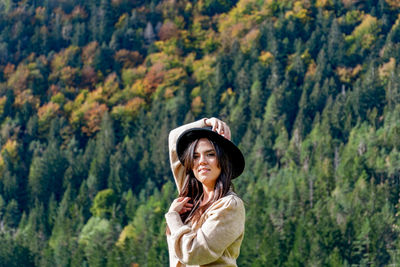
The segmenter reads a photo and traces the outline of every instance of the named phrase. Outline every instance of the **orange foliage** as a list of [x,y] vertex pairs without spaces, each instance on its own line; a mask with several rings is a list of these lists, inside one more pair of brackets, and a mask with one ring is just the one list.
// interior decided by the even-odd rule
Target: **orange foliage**
[[7,63],[7,64],[4,69],[3,71],[4,75],[4,76],[7,80],[11,75],[12,74],[14,73],[15,69],[15,65],[10,63]]
[[38,112],[39,122],[41,121],[45,122],[46,120],[47,122],[56,115],[59,109],[59,105],[55,103],[51,102],[48,102],[48,103],[39,108]]
[[44,7],[37,7],[35,11],[35,19],[39,20],[40,21],[44,21],[46,16],[45,17],[46,8]]
[[73,19],[79,19],[83,20],[87,18],[88,16],[87,12],[84,9],[84,8],[79,5],[75,7],[71,14]]
[[164,41],[174,37],[178,37],[179,33],[178,28],[175,23],[174,23],[170,21],[166,21],[162,26],[158,34],[160,40]]
[[10,76],[7,83],[8,83],[8,87],[9,86],[18,92],[22,91],[27,88],[27,83],[29,76],[29,70],[27,66],[25,64],[21,63],[20,65],[19,63],[17,70],[13,73]]
[[84,65],[82,69],[81,80],[81,84],[84,88],[84,86],[88,86],[95,87],[95,85],[98,81],[96,73],[93,67],[92,67],[88,65]]
[[255,29],[250,30],[243,39],[241,44],[242,44],[241,48],[246,52],[250,51],[252,45],[259,36],[259,30],[255,28]]
[[393,58],[390,58],[389,62],[388,62],[384,64],[380,67],[379,68],[379,74],[380,78],[385,80],[386,79],[389,77],[394,74],[394,72],[396,65],[396,59],[392,57]]
[[362,69],[362,65],[358,65],[354,68],[352,68],[338,67],[336,71],[339,77],[340,81],[344,82],[345,83],[349,83],[355,80]]
[[149,95],[155,91],[159,84],[163,82],[164,76],[165,75],[164,66],[162,63],[156,62],[150,69],[146,75],[143,82],[145,86],[145,95]]
[[62,90],[61,89],[58,85],[56,85],[52,84],[49,89],[49,93],[50,91],[51,95],[55,95]]
[[314,60],[311,60],[310,65],[309,63],[308,68],[305,76],[307,77],[312,76],[314,76],[316,72],[317,66]]
[[82,60],[85,65],[92,65],[93,63],[95,53],[98,48],[99,45],[98,44],[95,40],[84,47],[83,46],[82,53]]
[[29,88],[28,90],[25,90],[19,93],[15,96],[14,106],[18,108],[21,108],[24,104],[28,102],[29,103],[35,108],[38,108],[40,103],[40,101],[37,97],[33,96],[32,92]]
[[359,2],[359,0],[342,0],[342,2],[346,8],[348,8]]
[[124,49],[121,50],[117,51],[114,57],[116,61],[122,63],[123,68],[130,68],[134,67],[139,64],[143,62],[143,58],[138,51],[131,51]]
[[84,116],[84,120],[85,124],[82,128],[82,133],[83,131],[86,135],[91,136],[95,133],[100,130],[100,126],[102,118],[104,114],[108,109],[106,105],[104,104],[100,104],[96,102],[95,102],[91,104],[89,109],[85,112]]
[[385,0],[388,5],[392,8],[394,9],[399,8],[400,8],[400,1],[396,0]]

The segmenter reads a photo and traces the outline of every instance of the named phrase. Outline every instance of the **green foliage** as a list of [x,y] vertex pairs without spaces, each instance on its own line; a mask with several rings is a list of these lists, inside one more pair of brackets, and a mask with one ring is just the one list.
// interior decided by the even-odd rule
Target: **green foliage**
[[113,190],[111,189],[106,189],[97,193],[97,194],[94,199],[93,204],[93,205],[90,210],[95,217],[106,218],[110,216],[113,212],[113,210],[115,207],[116,196]]
[[233,139],[247,157],[245,173],[233,183],[246,204],[246,232],[237,266],[386,266],[399,264],[400,255],[399,231],[400,111],[400,31],[399,4],[395,0],[363,1],[319,0],[315,1],[202,0],[196,1],[4,1],[0,2],[0,239],[0,266],[152,266],[166,266],[168,262],[164,215],[176,193],[169,166],[167,140],[169,131],[179,125],[205,117],[220,117],[230,125]]

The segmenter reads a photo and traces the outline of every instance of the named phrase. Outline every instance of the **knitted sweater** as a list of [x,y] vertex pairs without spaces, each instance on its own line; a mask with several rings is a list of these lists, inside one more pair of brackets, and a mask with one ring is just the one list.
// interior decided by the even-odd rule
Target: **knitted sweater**
[[[236,266],[236,260],[239,255],[240,247],[244,233],[245,211],[242,200],[233,192],[229,192],[226,196],[213,203],[205,212],[199,220],[198,225],[184,224],[177,212],[169,212],[165,215],[166,221],[171,233],[167,238],[169,251],[170,267],[193,266]],[[187,129],[206,126],[203,119],[198,121],[184,125],[171,131],[169,137],[169,149],[171,166],[175,181],[179,192],[181,191],[185,178],[184,169],[178,158],[176,151],[176,141],[180,134]]]

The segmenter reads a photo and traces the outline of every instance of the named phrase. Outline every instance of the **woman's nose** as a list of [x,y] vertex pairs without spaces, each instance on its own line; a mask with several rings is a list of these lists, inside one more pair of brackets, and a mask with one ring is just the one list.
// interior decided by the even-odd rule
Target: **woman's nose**
[[204,155],[200,155],[199,163],[201,164],[205,164],[206,162],[206,157]]

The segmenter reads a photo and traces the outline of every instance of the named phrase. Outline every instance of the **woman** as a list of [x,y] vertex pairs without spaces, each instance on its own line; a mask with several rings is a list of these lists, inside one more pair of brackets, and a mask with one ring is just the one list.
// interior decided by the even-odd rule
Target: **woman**
[[169,139],[170,163],[179,193],[179,197],[173,201],[168,212],[165,216],[167,223],[167,238],[169,250],[170,266],[236,266],[236,260],[239,255],[240,247],[244,233],[245,211],[242,200],[232,191],[231,179],[238,177],[244,169],[244,159],[242,153],[230,140],[230,129],[225,123],[218,119],[212,118],[197,121],[180,127],[170,132]]

